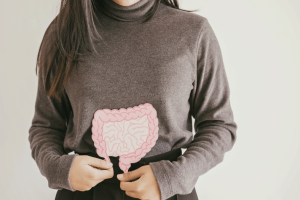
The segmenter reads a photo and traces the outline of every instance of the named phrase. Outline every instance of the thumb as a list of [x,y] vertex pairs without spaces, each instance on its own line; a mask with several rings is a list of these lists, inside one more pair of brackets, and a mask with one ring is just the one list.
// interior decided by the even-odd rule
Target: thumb
[[107,169],[112,167],[112,163],[108,162],[105,160],[104,160],[97,158],[89,156],[88,163],[90,165],[97,168],[102,169]]
[[128,173],[119,174],[118,173],[117,178],[122,181],[126,181],[125,182],[137,179],[143,175],[143,170],[140,169],[142,168],[138,168],[138,169],[131,171],[126,172]]

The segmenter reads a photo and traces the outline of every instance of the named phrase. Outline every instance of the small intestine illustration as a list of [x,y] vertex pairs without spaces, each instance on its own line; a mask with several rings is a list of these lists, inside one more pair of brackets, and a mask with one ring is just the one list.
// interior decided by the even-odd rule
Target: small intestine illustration
[[104,109],[98,110],[94,113],[94,117],[92,121],[92,137],[96,151],[99,156],[104,158],[109,162],[111,162],[109,156],[119,157],[119,168],[126,173],[132,164],[138,162],[155,144],[158,138],[158,122],[157,113],[154,107],[149,102],[138,106],[130,107],[126,109],[122,108],[118,110],[116,109],[111,110],[109,109]]

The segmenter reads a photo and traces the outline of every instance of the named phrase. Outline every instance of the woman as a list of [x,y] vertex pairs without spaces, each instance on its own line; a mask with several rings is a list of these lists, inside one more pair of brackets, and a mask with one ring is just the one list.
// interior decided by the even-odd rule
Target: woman
[[[149,199],[153,200],[166,199],[184,199],[197,200],[195,185],[199,177],[222,161],[225,153],[231,149],[235,142],[237,126],[233,119],[233,115],[230,104],[230,92],[219,44],[210,24],[206,18],[197,14],[179,9],[177,0],[141,0],[137,1],[115,0],[80,0],[76,1],[62,1],[60,12],[47,29],[40,48],[37,62],[38,76],[38,85],[34,116],[29,131],[29,140],[33,158],[36,162],[43,176],[47,178],[50,188],[58,190],[55,200],[82,199]],[[99,121],[101,115],[116,120],[108,126],[104,118]],[[131,153],[134,160],[129,162],[127,156]],[[180,148],[187,148],[183,155]],[[194,139],[192,131],[194,125],[195,131]],[[121,132],[123,137],[116,138]],[[192,125],[192,116],[196,121]],[[145,123],[140,128],[138,123]],[[123,119],[118,121],[116,116]],[[116,176],[121,173],[123,177]]]

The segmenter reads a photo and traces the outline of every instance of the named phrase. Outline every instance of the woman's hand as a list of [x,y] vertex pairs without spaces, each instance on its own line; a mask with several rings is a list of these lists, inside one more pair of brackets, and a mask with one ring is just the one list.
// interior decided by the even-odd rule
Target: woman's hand
[[[116,177],[121,181],[120,184],[120,188],[125,191],[126,195],[130,196],[131,197],[140,199],[145,200],[159,200],[161,199],[159,187],[150,165],[146,165],[137,169],[123,174],[123,177],[119,177],[120,175]],[[132,182],[129,181],[134,180],[135,179],[139,179]]]
[[79,191],[85,191],[89,190],[96,185],[106,179],[112,178],[114,175],[113,167],[109,165],[110,163],[105,161],[105,158],[104,160],[97,158],[85,155],[80,155],[76,156],[73,162],[72,166],[70,170],[69,178],[72,188]]

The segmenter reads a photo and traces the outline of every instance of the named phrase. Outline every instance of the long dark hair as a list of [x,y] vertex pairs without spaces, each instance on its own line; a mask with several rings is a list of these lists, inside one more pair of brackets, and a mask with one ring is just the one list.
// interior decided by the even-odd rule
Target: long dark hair
[[[74,67],[76,68],[79,61],[80,49],[84,48],[90,51],[94,50],[93,41],[99,39],[103,39],[96,29],[96,25],[100,25],[99,20],[96,16],[96,13],[99,9],[97,2],[102,0],[61,0],[60,10],[59,13],[50,25],[46,31],[38,52],[36,70],[36,75],[39,67],[39,74],[44,77],[43,82],[45,90],[48,96],[59,101],[64,91],[64,88],[70,76],[71,71]],[[178,0],[155,0],[153,8],[149,14],[140,19],[144,23],[151,19],[157,10],[161,1],[168,6],[177,9],[188,12],[193,12],[198,10],[189,11],[179,8]],[[54,28],[50,29],[52,24]]]

